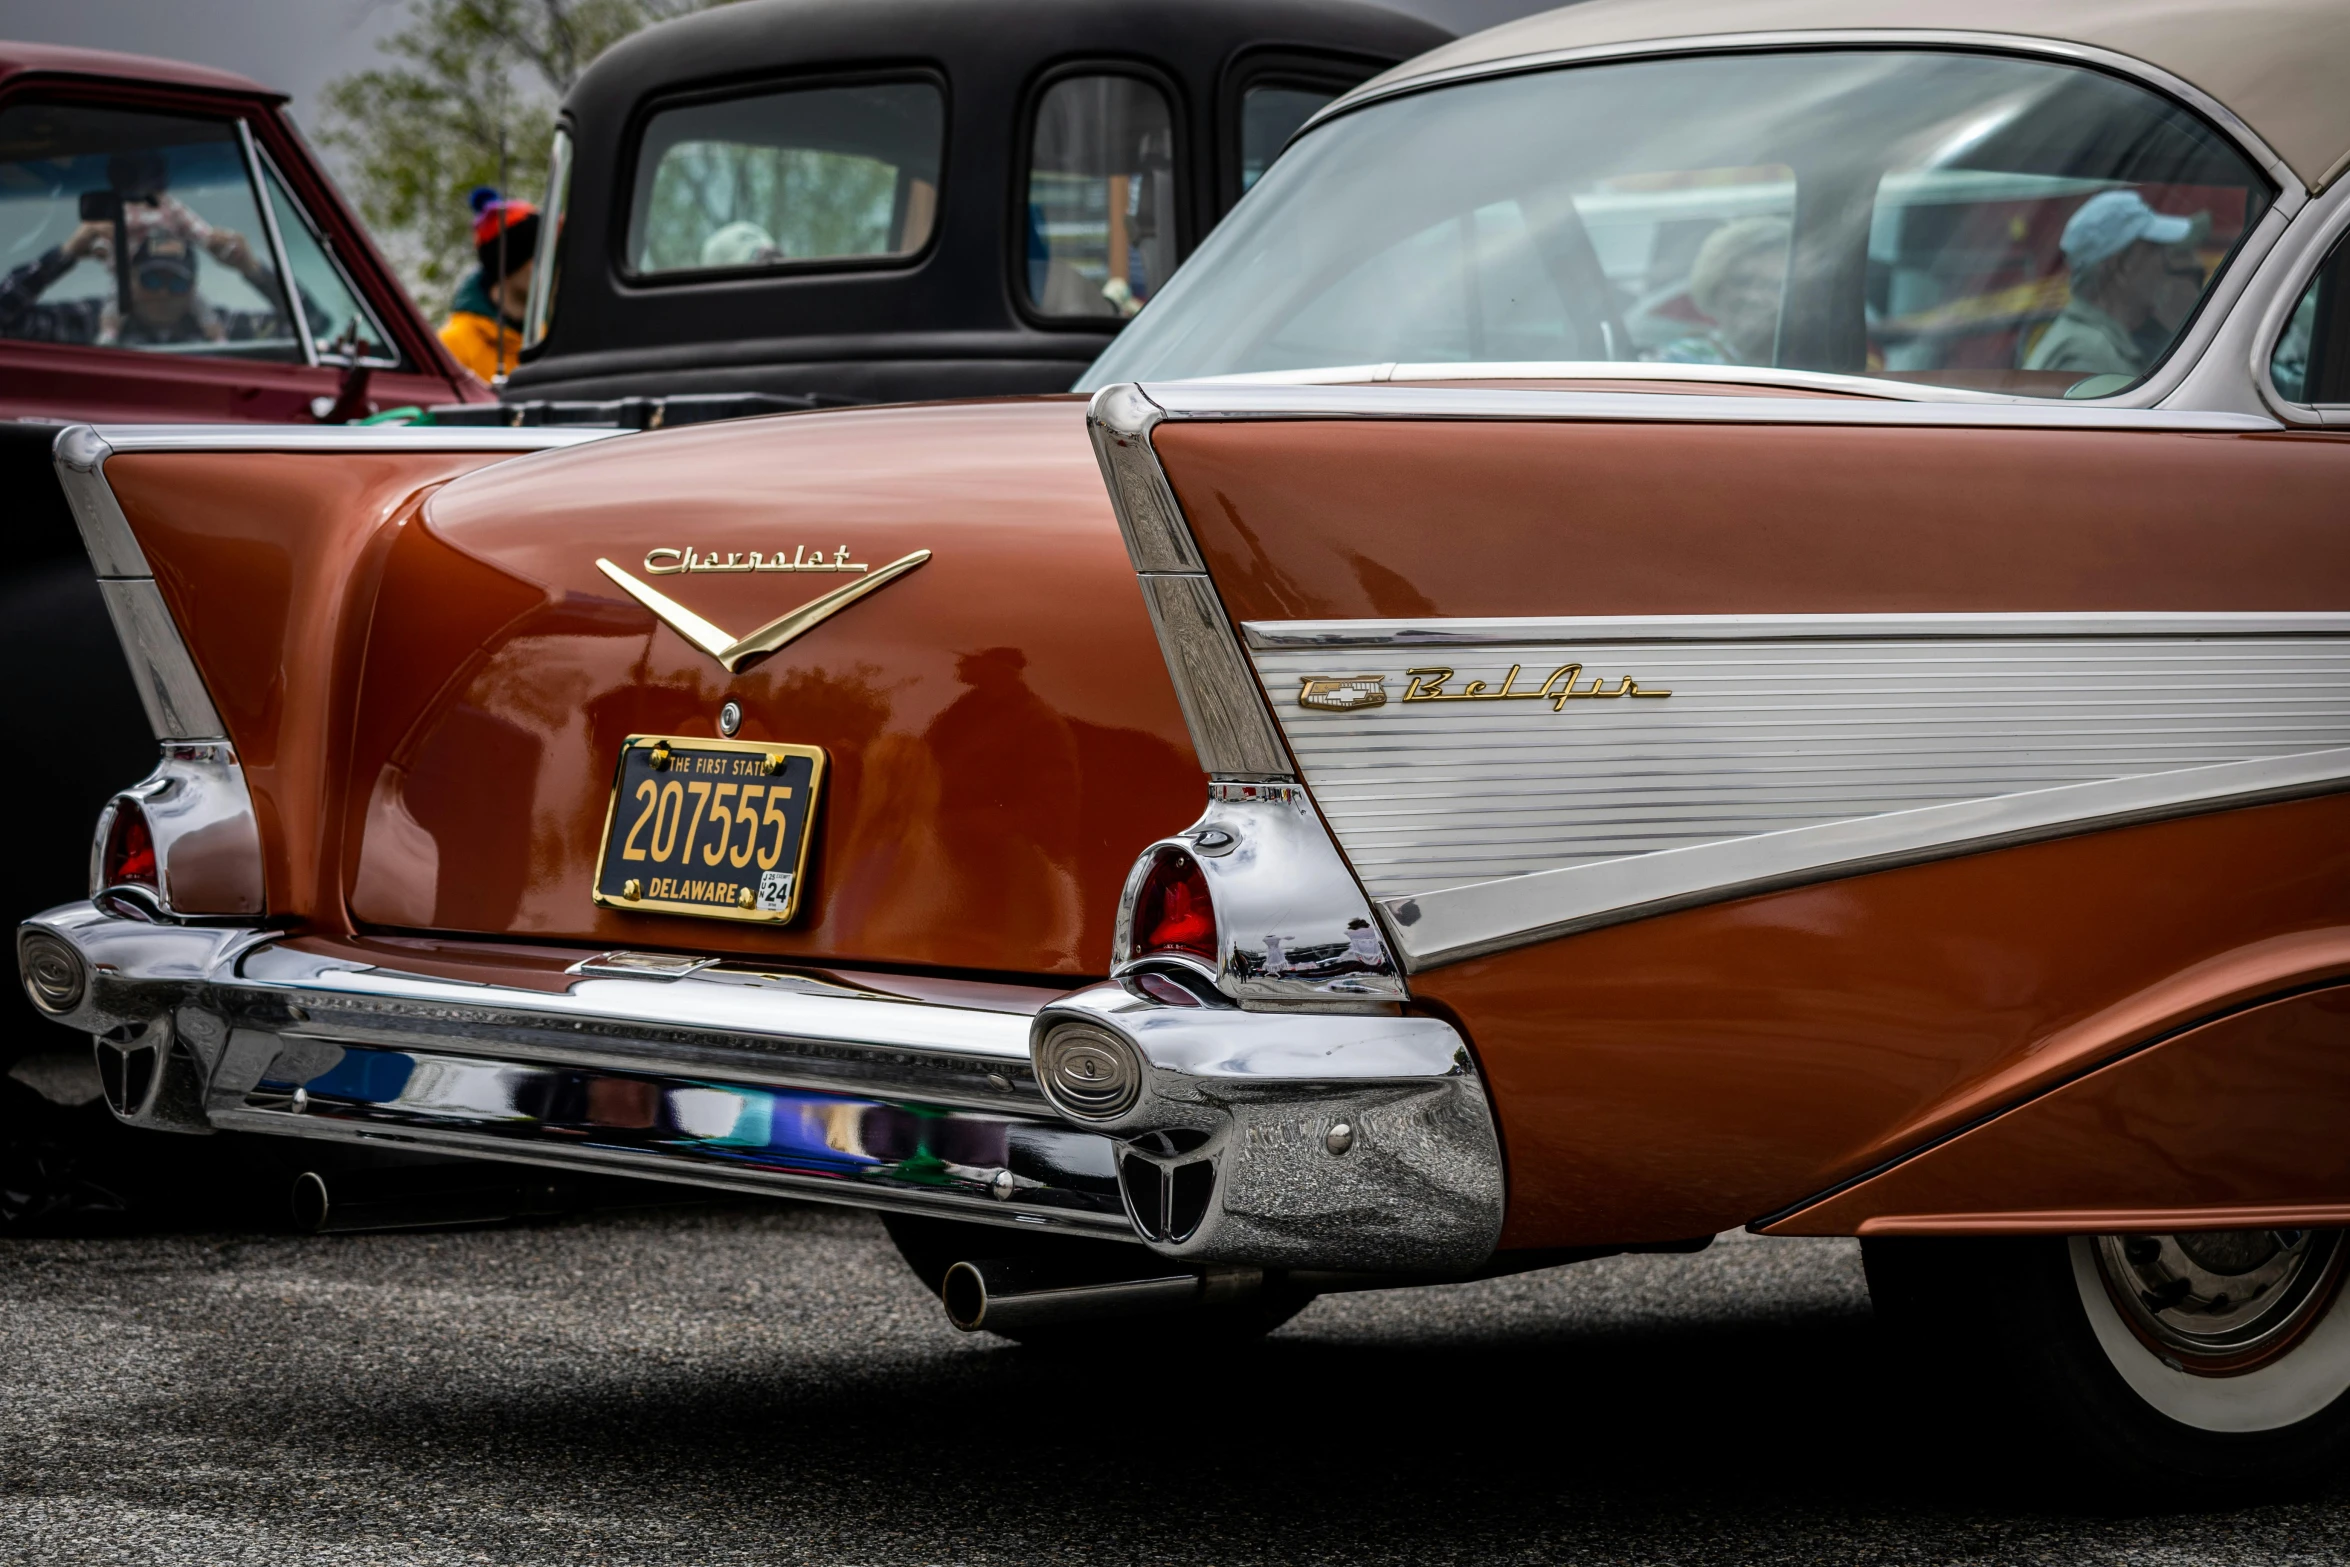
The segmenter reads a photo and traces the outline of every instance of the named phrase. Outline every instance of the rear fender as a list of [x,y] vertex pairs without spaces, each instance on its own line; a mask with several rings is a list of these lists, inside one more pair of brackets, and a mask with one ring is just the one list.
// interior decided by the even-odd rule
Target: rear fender
[[147,817],[157,848],[160,913],[170,917],[270,916],[342,925],[335,807],[344,787],[338,771],[382,558],[424,491],[501,456],[582,439],[576,432],[338,428],[82,427],[63,430],[53,446],[54,465],[162,755],[157,770],[108,806],[92,846],[92,872],[116,813],[134,803]]

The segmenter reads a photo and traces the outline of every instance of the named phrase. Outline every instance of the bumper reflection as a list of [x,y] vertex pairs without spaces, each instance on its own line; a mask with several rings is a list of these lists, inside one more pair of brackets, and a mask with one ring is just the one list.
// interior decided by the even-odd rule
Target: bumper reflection
[[1118,1212],[1119,1205],[1109,1143],[1067,1127],[977,1112],[808,1091],[351,1046],[326,1070],[314,1071],[314,1041],[305,1060],[283,1054],[246,1099],[249,1108],[294,1109],[318,1117],[487,1133],[522,1142],[562,1144],[887,1185],[952,1189],[1026,1205]]

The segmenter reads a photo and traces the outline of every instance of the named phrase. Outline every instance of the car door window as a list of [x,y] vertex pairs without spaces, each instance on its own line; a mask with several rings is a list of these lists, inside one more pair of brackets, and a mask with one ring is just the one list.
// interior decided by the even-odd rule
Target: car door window
[[1029,304],[1047,317],[1120,319],[1135,314],[1163,284],[1178,262],[1173,118],[1167,97],[1157,86],[1136,76],[1101,74],[1063,77],[1040,96],[1035,116],[1026,186],[1026,285]]
[[628,268],[641,277],[909,256],[925,247],[935,224],[944,140],[945,96],[932,81],[908,81],[776,91],[670,108],[652,115],[642,136],[627,242]]
[[2350,405],[2350,296],[2350,240],[2338,242],[2300,298],[2273,353],[2269,370],[2277,392],[2288,401],[2310,405]]
[[1261,82],[1247,86],[1241,96],[1239,145],[1240,149],[1239,185],[1242,193],[1253,186],[1290,138],[1313,114],[1337,97],[1337,89]]
[[280,239],[318,354],[323,361],[345,364],[355,361],[378,368],[397,368],[401,362],[398,350],[329,250],[317,227],[285,188],[276,168],[265,166],[265,178]]
[[184,355],[304,362],[305,349],[288,317],[236,122],[69,103],[30,102],[0,110],[0,337]]

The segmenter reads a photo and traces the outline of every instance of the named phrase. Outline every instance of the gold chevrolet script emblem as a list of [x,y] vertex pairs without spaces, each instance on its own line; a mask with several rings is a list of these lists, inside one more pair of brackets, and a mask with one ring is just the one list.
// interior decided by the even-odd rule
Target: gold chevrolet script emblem
[[771,654],[860,599],[927,562],[933,552],[920,549],[877,569],[848,561],[844,546],[830,562],[820,553],[811,561],[803,555],[787,563],[780,553],[768,560],[754,551],[750,556],[700,557],[693,550],[657,549],[648,553],[644,565],[649,573],[822,571],[859,574],[859,579],[811,600],[738,639],[631,575],[609,559],[598,558],[598,568],[675,632],[734,673],[751,660]]

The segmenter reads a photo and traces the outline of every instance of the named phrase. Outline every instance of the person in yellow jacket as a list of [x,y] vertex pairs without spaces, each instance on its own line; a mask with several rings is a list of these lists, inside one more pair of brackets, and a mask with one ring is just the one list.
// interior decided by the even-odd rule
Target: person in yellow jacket
[[476,217],[473,228],[479,270],[465,279],[454,297],[450,318],[437,335],[458,361],[487,383],[516,367],[540,228],[540,214],[531,203],[502,200],[494,189],[484,186],[472,190],[468,201]]

